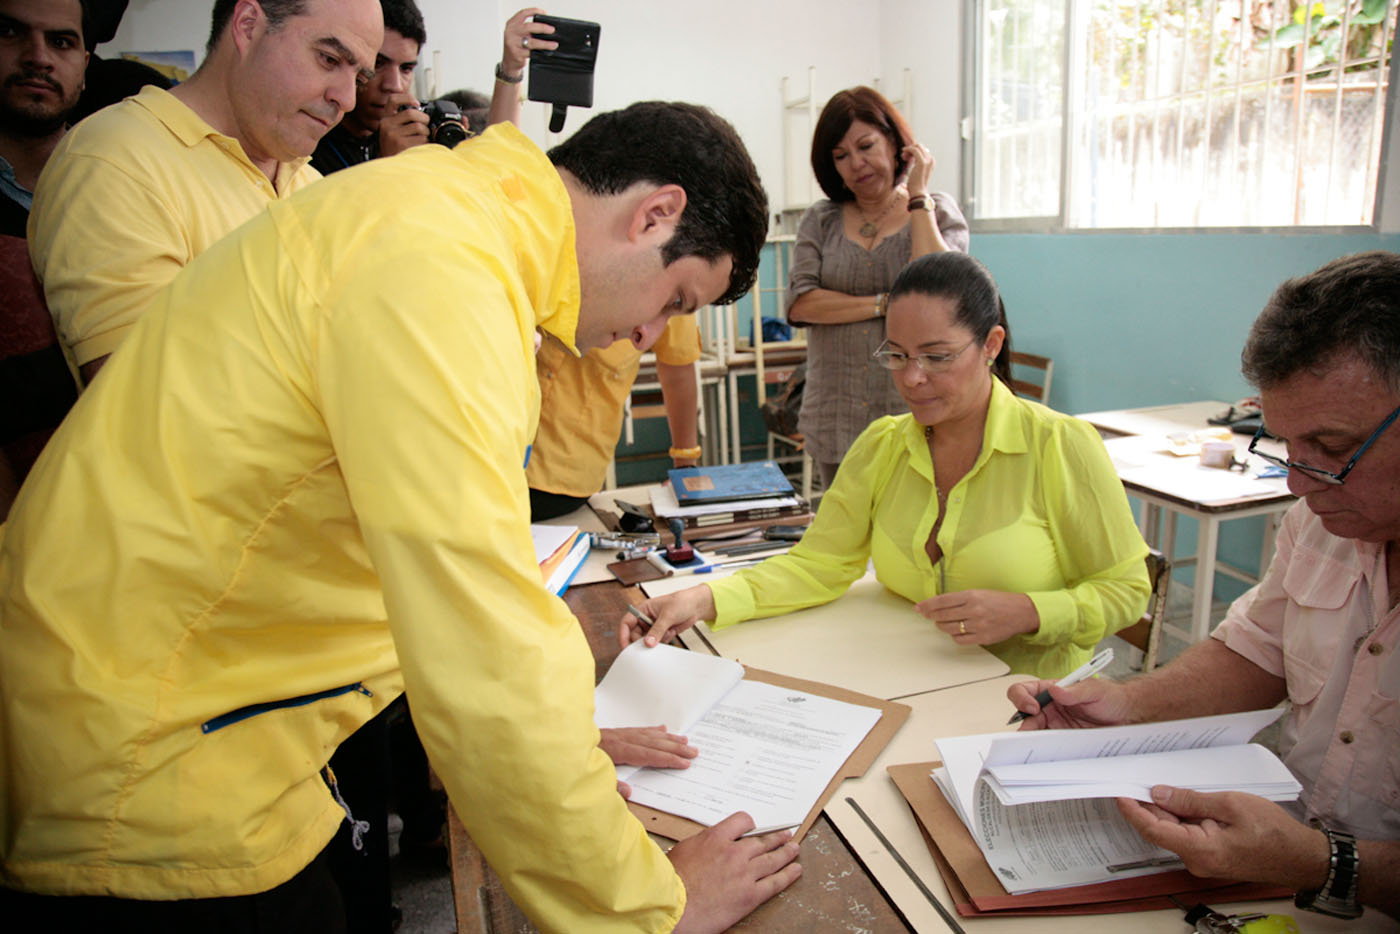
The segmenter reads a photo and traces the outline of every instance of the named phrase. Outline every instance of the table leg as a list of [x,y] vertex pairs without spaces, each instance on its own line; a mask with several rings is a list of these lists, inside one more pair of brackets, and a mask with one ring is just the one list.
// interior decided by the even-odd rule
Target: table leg
[[739,405],[739,393],[736,373],[730,372],[726,377],[728,383],[731,435],[733,446],[733,458],[732,463],[742,463],[742,442]]
[[1211,614],[1218,539],[1218,520],[1212,516],[1200,516],[1198,520],[1198,534],[1191,627],[1192,642],[1199,642],[1208,637],[1211,629]]

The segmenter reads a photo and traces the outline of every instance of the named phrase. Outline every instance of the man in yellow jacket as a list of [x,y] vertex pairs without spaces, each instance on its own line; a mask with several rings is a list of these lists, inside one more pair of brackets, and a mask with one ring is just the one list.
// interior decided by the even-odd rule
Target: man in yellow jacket
[[752,824],[741,814],[663,855],[626,810],[592,721],[593,660],[575,618],[541,584],[530,541],[525,463],[540,411],[534,360],[537,328],[576,348],[652,342],[669,319],[750,288],[766,228],[766,199],[734,129],[703,107],[652,103],[598,116],[546,157],[509,124],[453,150],[431,145],[333,177],[269,208],[193,261],[152,303],[102,378],[66,419],[19,494],[0,551],[0,906],[37,911],[58,930],[96,921],[146,930],[334,930],[338,903],[317,857],[346,815],[321,770],[333,749],[405,686],[423,742],[464,823],[514,897],[544,931],[722,930],[800,874],[786,834],[740,839]]

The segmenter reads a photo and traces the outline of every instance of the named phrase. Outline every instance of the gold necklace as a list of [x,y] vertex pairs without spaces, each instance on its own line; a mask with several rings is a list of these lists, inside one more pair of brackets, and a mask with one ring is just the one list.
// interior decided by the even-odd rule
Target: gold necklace
[[898,200],[898,190],[892,192],[891,199],[879,216],[872,222],[857,202],[856,206],[864,221],[858,231],[861,236],[866,239],[873,239],[879,232],[879,224]]

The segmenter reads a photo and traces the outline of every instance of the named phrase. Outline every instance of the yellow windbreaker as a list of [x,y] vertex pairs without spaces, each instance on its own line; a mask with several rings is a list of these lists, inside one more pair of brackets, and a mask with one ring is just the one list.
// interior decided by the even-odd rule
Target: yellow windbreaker
[[542,929],[573,932],[671,929],[684,908],[684,888],[668,861],[626,810],[592,721],[593,660],[575,618],[542,587],[530,540],[524,462],[539,412],[532,336],[537,325],[572,345],[580,297],[570,201],[552,165],[508,124],[452,151],[433,145],[342,172],[271,208],[197,258],[161,293],[46,449],[15,504],[0,553],[0,883],[25,890],[165,899],[262,892],[294,876],[329,840],[343,815],[318,774],[333,749],[405,687],[425,746],[467,828],[514,896]]

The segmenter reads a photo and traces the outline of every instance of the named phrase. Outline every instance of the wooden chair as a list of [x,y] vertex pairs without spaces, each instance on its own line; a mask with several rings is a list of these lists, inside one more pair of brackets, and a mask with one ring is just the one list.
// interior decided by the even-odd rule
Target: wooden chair
[[[1043,404],[1048,404],[1053,370],[1053,362],[1051,358],[1012,350],[1011,356],[1013,378],[1010,386],[1016,393]],[[1018,367],[1040,371],[1040,379],[1038,383],[1016,377]]]
[[1142,671],[1149,672],[1156,666],[1161,630],[1166,615],[1167,599],[1171,573],[1171,563],[1162,552],[1156,549],[1150,549],[1146,561],[1151,593],[1146,611],[1138,622],[1114,634],[1144,653]]

